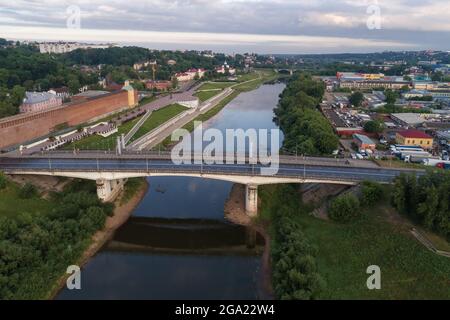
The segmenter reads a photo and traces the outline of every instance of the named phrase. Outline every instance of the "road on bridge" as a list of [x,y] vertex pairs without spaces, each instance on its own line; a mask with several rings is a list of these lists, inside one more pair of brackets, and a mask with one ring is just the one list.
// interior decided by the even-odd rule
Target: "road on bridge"
[[264,175],[261,169],[269,167],[261,164],[208,164],[204,163],[196,164],[174,164],[170,159],[158,159],[138,158],[134,159],[124,158],[114,158],[108,159],[104,158],[92,159],[63,158],[3,157],[0,160],[0,170],[13,174],[17,172],[90,172],[105,172],[169,174],[195,174],[249,176],[267,176],[278,178],[311,179],[354,182],[369,180],[385,183],[391,183],[394,178],[402,173],[414,173],[420,175],[424,172],[417,170],[359,167],[328,164],[293,164],[280,163],[278,172],[274,175]]

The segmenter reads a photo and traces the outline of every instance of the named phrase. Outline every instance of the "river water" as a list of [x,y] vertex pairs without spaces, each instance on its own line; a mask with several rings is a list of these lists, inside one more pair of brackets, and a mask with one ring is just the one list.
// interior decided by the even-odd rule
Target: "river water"
[[[261,253],[264,241],[258,234],[255,239],[251,232],[245,228],[228,223],[224,218],[224,206],[232,187],[232,183],[220,181],[193,178],[165,177],[149,178],[150,189],[127,223],[119,229],[114,237],[82,270],[82,290],[63,289],[56,299],[257,299],[265,296],[261,290]],[[204,124],[204,128],[216,128],[222,131],[226,129],[273,129],[277,128],[273,121],[273,110],[278,101],[278,97],[284,88],[284,84],[262,85],[258,90],[241,94],[231,102],[217,115]]]

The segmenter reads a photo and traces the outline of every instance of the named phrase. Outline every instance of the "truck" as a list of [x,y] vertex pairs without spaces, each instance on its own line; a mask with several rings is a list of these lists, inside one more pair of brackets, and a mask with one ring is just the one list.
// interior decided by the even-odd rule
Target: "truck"
[[441,159],[431,158],[427,158],[429,159],[424,159],[422,163],[427,166],[437,166],[439,163],[450,164],[450,161],[446,161]]
[[437,163],[436,166],[436,167],[446,170],[450,170],[450,162],[439,162],[441,163]]
[[407,161],[406,160],[407,158],[414,157],[422,157],[423,159],[432,158],[432,156],[429,152],[425,151],[404,151],[400,153],[397,153],[396,155],[399,159]]
[[393,154],[398,154],[403,152],[407,152],[418,151],[416,152],[424,151],[424,149],[420,147],[416,146],[412,146],[396,145],[392,145],[390,148],[390,149]]
[[438,157],[434,157],[429,154],[430,155],[422,155],[415,154],[411,155],[406,155],[404,159],[405,162],[412,163],[416,163],[423,164],[424,162],[425,161],[433,159],[436,160],[440,161],[440,158]]

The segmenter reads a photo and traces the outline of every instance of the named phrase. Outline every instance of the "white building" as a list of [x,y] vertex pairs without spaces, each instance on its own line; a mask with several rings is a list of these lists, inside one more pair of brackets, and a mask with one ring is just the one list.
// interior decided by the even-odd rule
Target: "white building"
[[44,42],[39,44],[40,53],[48,53],[61,54],[70,52],[74,51],[78,49],[104,49],[114,46],[111,44],[89,44],[73,42]]
[[225,62],[221,67],[217,67],[216,70],[217,73],[222,74],[226,74],[227,70],[231,76],[236,74],[236,69],[228,65],[228,64],[225,60]]
[[179,82],[191,81],[194,80],[197,75],[199,79],[203,78],[205,76],[206,70],[202,69],[198,69],[192,68],[194,69],[189,69],[188,71],[180,73],[177,73],[175,76]]

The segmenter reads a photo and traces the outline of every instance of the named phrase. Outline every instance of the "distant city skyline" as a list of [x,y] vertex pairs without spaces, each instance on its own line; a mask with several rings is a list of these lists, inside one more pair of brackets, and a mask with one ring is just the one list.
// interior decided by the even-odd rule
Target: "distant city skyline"
[[56,41],[111,42],[121,45],[136,45],[156,49],[191,49],[233,53],[255,52],[264,54],[361,53],[391,50],[450,50],[450,2],[445,0],[358,0],[304,0],[156,0],[125,2],[117,0],[65,1],[48,0],[36,1],[10,1],[0,0],[0,37],[17,40]]

